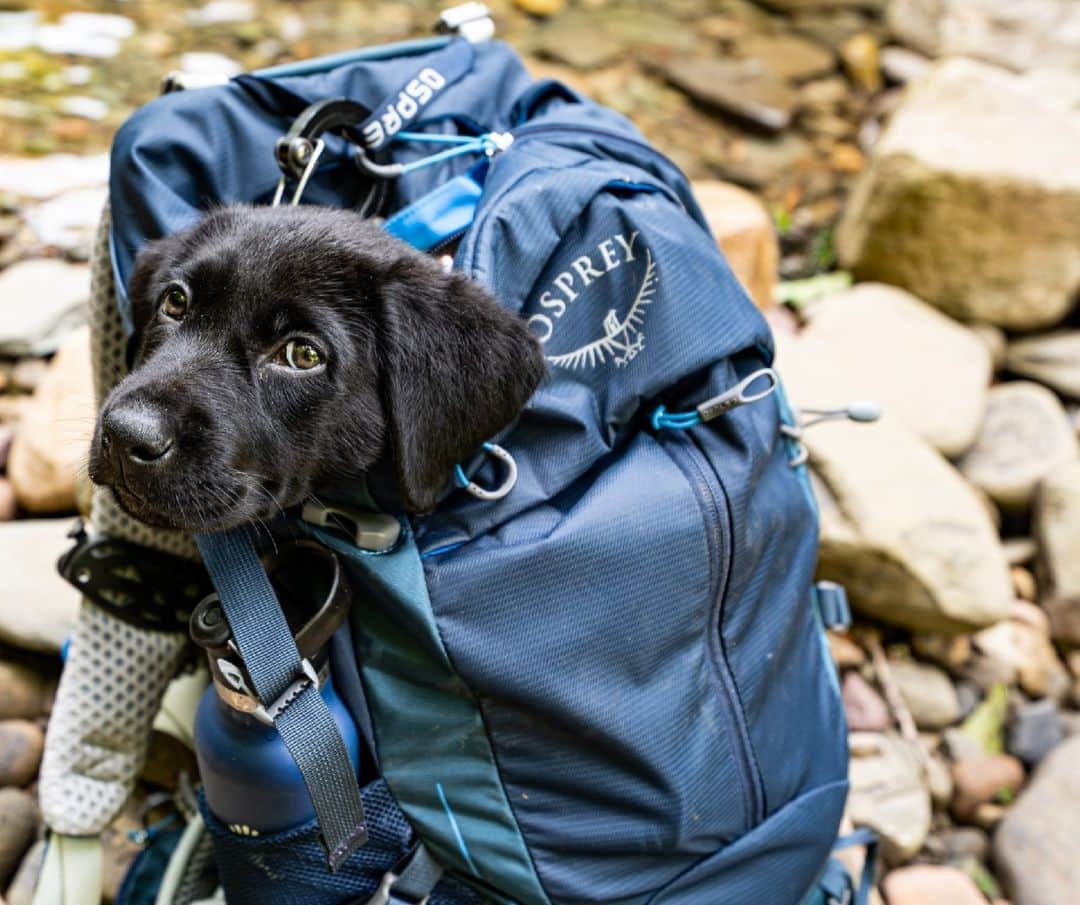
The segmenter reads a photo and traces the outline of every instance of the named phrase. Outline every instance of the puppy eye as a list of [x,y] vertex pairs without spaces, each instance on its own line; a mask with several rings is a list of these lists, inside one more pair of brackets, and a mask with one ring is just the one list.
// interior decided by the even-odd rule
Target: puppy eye
[[169,286],[162,294],[160,303],[162,312],[168,317],[175,320],[180,320],[186,315],[188,307],[188,298],[184,289],[178,286]]
[[297,370],[311,370],[325,363],[324,357],[320,350],[308,342],[301,340],[289,340],[278,352],[275,357],[275,362]]

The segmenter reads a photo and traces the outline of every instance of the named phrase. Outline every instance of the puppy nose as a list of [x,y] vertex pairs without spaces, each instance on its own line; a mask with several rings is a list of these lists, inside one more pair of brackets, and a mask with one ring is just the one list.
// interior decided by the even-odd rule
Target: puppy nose
[[150,407],[139,405],[121,405],[113,408],[105,417],[102,424],[102,445],[107,453],[115,460],[123,459],[139,466],[159,465],[167,459],[173,448],[175,437],[161,413]]

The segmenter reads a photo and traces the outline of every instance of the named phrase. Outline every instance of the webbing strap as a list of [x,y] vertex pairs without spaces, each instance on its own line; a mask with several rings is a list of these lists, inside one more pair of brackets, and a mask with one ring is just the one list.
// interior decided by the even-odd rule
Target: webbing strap
[[315,682],[311,665],[302,659],[274,591],[257,555],[251,526],[244,526],[195,538],[256,693],[300,771],[313,804],[331,872],[337,869],[367,838],[366,823],[355,772],[339,730]]
[[427,902],[429,897],[442,876],[444,870],[422,843],[418,843],[404,860],[404,866],[399,864],[391,871],[385,874],[375,894],[367,901],[366,905],[422,905]]
[[838,839],[835,844],[833,850],[837,851],[852,847],[861,845],[865,847],[864,863],[858,886],[855,892],[854,905],[868,905],[870,896],[874,883],[878,837],[874,831],[863,826]]

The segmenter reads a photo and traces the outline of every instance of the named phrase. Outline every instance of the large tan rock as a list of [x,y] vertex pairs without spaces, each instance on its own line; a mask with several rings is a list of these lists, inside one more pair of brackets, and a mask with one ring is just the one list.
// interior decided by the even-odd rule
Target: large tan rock
[[904,42],[931,56],[967,56],[982,59],[1011,69],[1026,70],[1035,67],[1054,67],[1080,69],[1080,5],[1073,0],[891,0],[888,9],[888,23],[893,33]]
[[49,371],[36,392],[21,421],[10,451],[8,472],[20,504],[32,513],[66,512],[76,509],[78,475],[85,467],[95,415],[88,329],[84,328],[68,335],[50,365]]
[[1032,780],[1006,815],[994,835],[994,863],[1014,905],[1061,905],[1080,901],[1080,860],[1077,856],[1077,842],[1080,834],[1080,735],[1067,740],[1052,750],[1037,770]]
[[1080,243],[1076,242],[1075,224],[1080,221],[1080,119],[1042,101],[1011,74],[973,61],[955,58],[935,66],[924,79],[913,83],[875,148],[871,162],[853,192],[836,236],[840,261],[860,278],[896,284],[959,319],[985,321],[1016,330],[1036,329],[1058,323],[1070,309],[1080,282]]
[[1042,567],[1048,588],[1043,605],[1049,617],[1053,638],[1067,645],[1080,646],[1080,461],[1073,461],[1052,470],[1042,481],[1037,498],[1034,523],[1039,542]]
[[[826,342],[830,349],[794,386],[796,405],[819,405],[840,400],[840,392],[871,398],[946,456],[958,456],[973,443],[982,418],[992,373],[990,350],[974,333],[899,288],[863,283],[811,306],[803,337]],[[929,366],[928,355],[934,355],[933,367]]]
[[[845,584],[853,606],[871,616],[920,631],[950,633],[995,622],[1009,615],[1013,593],[1004,552],[985,505],[977,493],[938,452],[888,414],[876,424],[827,423],[811,427],[804,435],[821,512],[820,575]],[[830,346],[818,341],[778,336],[777,365],[797,405],[805,397],[799,376],[824,366]],[[850,385],[846,396],[829,394],[819,401],[826,405],[849,400],[852,394]]]
[[994,386],[989,394],[984,418],[973,446],[958,463],[963,475],[1002,507],[1013,510],[1024,509],[1031,503],[1039,481],[1057,467],[1077,459],[1080,453],[1076,436],[1064,407],[1052,392],[1041,385],[1027,381],[1015,381]]
[[76,589],[61,579],[56,570],[57,559],[73,544],[67,536],[72,524],[69,519],[23,520],[0,524],[0,640],[28,649],[56,653],[74,629],[77,619],[80,597]]
[[693,184],[695,195],[708,221],[710,228],[734,273],[759,308],[764,309],[773,306],[773,293],[777,281],[779,254],[778,242],[771,218],[759,200],[749,192],[732,184],[719,181],[702,181]]

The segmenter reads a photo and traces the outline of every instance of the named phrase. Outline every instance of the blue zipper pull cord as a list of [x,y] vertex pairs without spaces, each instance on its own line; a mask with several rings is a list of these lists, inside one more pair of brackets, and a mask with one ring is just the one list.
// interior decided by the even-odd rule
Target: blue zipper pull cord
[[[738,407],[764,399],[775,391],[779,383],[779,377],[772,368],[762,368],[752,373],[730,389],[701,403],[693,411],[679,412],[668,412],[665,406],[659,405],[650,418],[653,430],[686,430],[712,420]],[[753,386],[764,380],[764,385],[755,390]]]
[[402,141],[425,144],[439,144],[452,146],[406,164],[379,164],[369,158],[361,149],[357,148],[357,159],[364,169],[379,178],[397,178],[418,170],[467,154],[482,154],[490,158],[508,148],[515,139],[510,133],[491,132],[476,136],[471,136],[403,131],[394,136],[394,142]]

